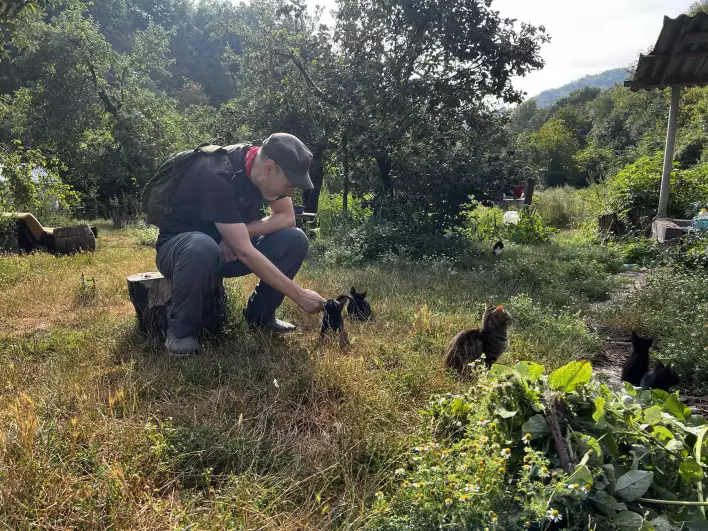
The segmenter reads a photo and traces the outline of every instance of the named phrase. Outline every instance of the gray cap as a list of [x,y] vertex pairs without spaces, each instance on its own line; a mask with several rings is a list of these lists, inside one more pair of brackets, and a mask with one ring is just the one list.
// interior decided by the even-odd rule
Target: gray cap
[[263,143],[261,148],[267,157],[274,161],[277,165],[281,167],[290,183],[295,187],[305,190],[313,189],[314,187],[309,175],[309,169],[312,162],[313,155],[305,145],[296,137],[290,134],[284,133],[275,133],[268,137]]

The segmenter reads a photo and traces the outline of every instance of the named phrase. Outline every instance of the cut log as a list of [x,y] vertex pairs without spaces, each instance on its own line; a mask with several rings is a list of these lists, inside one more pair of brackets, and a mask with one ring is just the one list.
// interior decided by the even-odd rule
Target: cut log
[[[131,275],[127,277],[129,297],[133,303],[141,332],[154,337],[165,338],[171,306],[171,294],[172,288],[171,281],[163,276],[158,272],[145,272]],[[217,335],[221,332],[227,318],[227,307],[226,294],[223,284],[223,278],[217,277],[212,289],[207,295],[204,306],[203,325],[201,334],[205,333]]]
[[68,254],[83,251],[95,251],[96,247],[96,241],[94,233],[86,223],[80,225],[65,227],[58,227],[53,230],[54,248],[55,252],[59,254]]

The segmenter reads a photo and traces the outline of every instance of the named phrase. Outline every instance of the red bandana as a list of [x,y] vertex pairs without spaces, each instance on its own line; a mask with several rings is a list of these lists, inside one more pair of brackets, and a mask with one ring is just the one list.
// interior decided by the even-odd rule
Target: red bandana
[[261,148],[254,146],[249,149],[249,150],[245,158],[245,171],[250,180],[251,174],[251,170],[256,156]]

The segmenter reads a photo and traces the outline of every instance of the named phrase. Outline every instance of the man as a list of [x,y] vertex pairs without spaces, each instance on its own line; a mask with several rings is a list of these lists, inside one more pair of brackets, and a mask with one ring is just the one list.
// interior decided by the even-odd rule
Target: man
[[[292,134],[276,133],[267,138],[261,147],[240,146],[228,153],[217,154],[221,159],[216,163],[205,154],[194,162],[175,192],[172,211],[160,221],[156,260],[159,271],[166,277],[172,279],[173,291],[166,345],[169,355],[184,356],[200,351],[196,333],[201,326],[204,300],[216,277],[237,277],[253,273],[261,280],[248,300],[244,315],[251,325],[278,332],[294,330],[294,325],[275,319],[275,312],[286,295],[307,313],[316,313],[322,310],[325,300],[316,292],[302,288],[292,281],[306,257],[309,241],[305,234],[296,227],[292,198],[294,188],[313,189],[308,170],[313,156],[302,142]],[[273,214],[260,220],[260,207],[263,200],[269,203]]]

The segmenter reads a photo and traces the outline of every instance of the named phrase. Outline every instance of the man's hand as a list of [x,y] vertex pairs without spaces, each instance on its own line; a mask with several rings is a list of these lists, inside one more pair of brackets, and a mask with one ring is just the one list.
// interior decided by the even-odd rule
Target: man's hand
[[220,249],[220,254],[222,263],[224,264],[239,260],[236,254],[230,247],[223,238],[219,245]]
[[316,292],[308,289],[302,289],[294,301],[302,310],[310,314],[314,314],[323,310],[325,299]]

